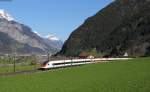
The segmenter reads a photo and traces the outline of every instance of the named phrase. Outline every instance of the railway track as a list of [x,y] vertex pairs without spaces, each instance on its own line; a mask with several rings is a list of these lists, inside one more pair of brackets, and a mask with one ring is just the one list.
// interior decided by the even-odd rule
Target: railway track
[[[40,68],[32,70],[20,71],[14,72],[4,73],[0,73],[0,78],[2,76],[6,77],[4,76],[13,76],[18,75],[27,74],[40,73],[46,72],[59,69],[68,68],[73,67],[82,66],[84,65],[74,65],[76,66],[71,66],[63,67],[53,68],[44,70],[38,69]],[[94,62],[97,63],[99,62]]]
[[[81,65],[72,65],[74,66],[70,65],[72,66],[68,66],[53,68],[47,69],[43,71],[43,70],[38,69],[30,70],[22,71],[7,73],[0,73],[0,76],[13,76],[21,74],[27,74],[38,73],[47,72],[52,70],[61,69],[59,68],[64,68],[68,67],[66,68],[70,67],[83,66]],[[96,63],[107,62],[111,62],[111,60],[118,60],[121,58],[114,58],[116,59],[112,58],[113,59],[109,58],[111,59],[100,59],[99,61],[99,58],[96,62],[96,60],[91,63],[91,64],[94,63],[92,64]],[[123,58],[120,60],[124,60],[128,59],[128,58]],[[129,59],[130,59],[131,58],[129,58]]]
[[[76,66],[67,66],[69,67],[65,67],[53,68],[45,70],[36,69],[32,70],[20,71],[14,72],[4,73],[0,73],[0,76],[5,76],[3,77],[8,76],[13,76],[17,75],[26,74],[39,73],[46,72],[58,69],[65,68],[74,67]],[[79,65],[78,64],[78,66],[79,66]],[[80,66],[81,66],[81,65],[80,64]]]

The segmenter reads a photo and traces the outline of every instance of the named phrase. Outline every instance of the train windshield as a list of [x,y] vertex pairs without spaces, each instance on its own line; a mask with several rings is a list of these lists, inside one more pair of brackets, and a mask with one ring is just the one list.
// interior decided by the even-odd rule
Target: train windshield
[[42,65],[46,65],[49,61],[45,61]]

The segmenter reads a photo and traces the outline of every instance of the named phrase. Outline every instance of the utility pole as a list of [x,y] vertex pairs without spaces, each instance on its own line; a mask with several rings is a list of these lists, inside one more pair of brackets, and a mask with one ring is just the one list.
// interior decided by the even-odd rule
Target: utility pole
[[50,56],[49,58],[50,55],[48,51],[47,56],[49,62],[50,60]]
[[14,66],[14,72],[16,72],[16,51],[13,56],[13,60]]
[[37,65],[37,57],[38,56],[34,55],[35,67],[36,70],[37,66],[36,68]]
[[13,64],[14,72],[16,72],[16,57],[17,53],[16,55],[17,51],[17,49],[18,47],[16,43],[14,47],[12,47],[12,52]]
[[50,60],[50,56],[51,56],[49,48],[47,52],[47,58],[49,62]]

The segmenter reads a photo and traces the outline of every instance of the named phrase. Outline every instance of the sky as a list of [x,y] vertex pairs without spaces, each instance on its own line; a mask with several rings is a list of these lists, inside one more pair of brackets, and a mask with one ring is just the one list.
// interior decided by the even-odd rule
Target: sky
[[83,24],[85,20],[89,17],[94,15],[95,14],[100,10],[106,6],[114,0],[9,0],[11,1],[0,0],[0,9],[4,9],[5,10],[11,15],[19,22],[24,24],[32,28],[32,30],[38,32],[41,36],[45,37],[48,35],[54,35],[58,37],[62,40],[65,41],[69,36],[71,32],[72,32],[78,27],[82,24]]

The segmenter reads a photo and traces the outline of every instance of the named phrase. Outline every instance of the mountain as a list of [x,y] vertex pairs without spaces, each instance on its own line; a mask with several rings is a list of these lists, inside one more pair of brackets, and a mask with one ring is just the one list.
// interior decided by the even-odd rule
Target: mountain
[[58,53],[60,51],[63,45],[63,41],[61,40],[57,37],[53,35],[48,35],[45,37],[41,36],[38,32],[34,31],[34,33],[35,33],[39,36],[44,39],[45,43],[46,43],[51,47],[56,49]]
[[101,10],[93,16],[88,18],[81,26],[71,33],[70,37],[69,38],[65,43],[63,46],[62,50],[58,53],[59,55],[72,56],[77,56],[81,53],[90,51],[94,49],[103,55],[122,56],[126,53],[130,56],[150,56],[150,0],[115,0],[115,1],[108,5],[108,6]]
[[48,51],[48,49],[51,53],[55,53],[57,50],[54,48],[50,46],[48,46],[50,45],[44,42],[46,41],[35,33],[31,31],[33,30],[29,27],[14,20],[14,18],[9,15],[6,11],[2,10],[0,10],[0,53],[5,54],[7,54],[11,53],[15,51],[18,53],[25,54],[34,54],[34,53],[38,54],[42,54]]
[[13,21],[15,19],[4,10],[2,8],[0,11],[0,18],[3,18],[9,21]]
[[45,42],[49,44],[50,46],[59,50],[61,50],[61,49],[63,45],[63,41],[60,40],[60,39],[53,35],[49,35],[45,38]]

